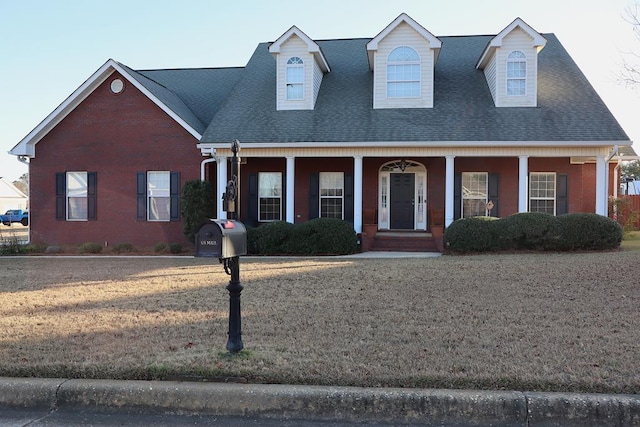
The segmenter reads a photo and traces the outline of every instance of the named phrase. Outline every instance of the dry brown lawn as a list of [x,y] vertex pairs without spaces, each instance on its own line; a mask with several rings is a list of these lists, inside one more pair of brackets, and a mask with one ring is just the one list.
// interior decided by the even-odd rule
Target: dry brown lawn
[[233,357],[226,353],[228,294],[225,289],[228,279],[221,265],[208,259],[150,257],[0,257],[0,376],[18,376],[235,380],[259,382],[376,386],[431,387],[640,393],[640,250],[601,253],[481,255],[419,259],[384,260],[343,258],[243,258],[241,262],[243,339],[246,349]]

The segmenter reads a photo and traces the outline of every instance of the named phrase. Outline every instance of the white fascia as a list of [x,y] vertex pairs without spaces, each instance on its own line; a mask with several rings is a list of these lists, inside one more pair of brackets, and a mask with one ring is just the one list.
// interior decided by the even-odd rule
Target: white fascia
[[330,72],[330,68],[318,44],[316,43],[302,31],[295,26],[293,26],[288,30],[274,42],[269,47],[269,52],[274,55],[279,54],[283,43],[284,43],[295,34],[298,37],[308,46],[309,52],[313,55],[321,70],[325,73]]
[[511,33],[516,28],[520,28],[533,39],[533,46],[537,48],[537,52],[543,49],[547,42],[547,40],[530,26],[520,18],[517,18],[493,38],[491,40],[483,52],[476,66],[477,69],[483,69],[486,65],[487,61],[491,58],[493,52],[502,45],[504,37]]

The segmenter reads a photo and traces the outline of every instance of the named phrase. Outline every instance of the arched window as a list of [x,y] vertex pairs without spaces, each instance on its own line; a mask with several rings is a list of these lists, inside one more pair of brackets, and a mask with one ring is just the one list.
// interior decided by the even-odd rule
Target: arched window
[[304,96],[304,69],[303,60],[298,57],[292,57],[287,61],[286,70],[286,96],[287,100],[302,100]]
[[513,51],[508,55],[506,72],[507,96],[522,96],[526,95],[526,57],[524,53],[520,51]]
[[407,46],[401,46],[393,50],[389,55],[387,61],[387,96],[390,98],[397,98],[420,97],[420,58],[415,50]]

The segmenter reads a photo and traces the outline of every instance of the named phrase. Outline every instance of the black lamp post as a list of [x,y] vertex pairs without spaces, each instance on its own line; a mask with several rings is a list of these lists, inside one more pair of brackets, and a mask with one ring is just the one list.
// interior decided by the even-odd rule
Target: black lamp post
[[[233,354],[243,349],[241,325],[241,294],[243,287],[240,283],[239,272],[240,268],[239,263],[239,255],[221,260],[224,264],[225,271],[231,276],[227,289],[229,293],[230,300],[229,311],[229,324],[228,341],[226,345],[226,349]],[[227,185],[226,192],[223,196],[225,208],[231,220],[238,220],[238,197],[239,190],[238,186],[239,178],[240,158],[238,154],[240,150],[239,140],[234,140],[231,145],[231,150],[233,154],[231,161],[231,179]]]

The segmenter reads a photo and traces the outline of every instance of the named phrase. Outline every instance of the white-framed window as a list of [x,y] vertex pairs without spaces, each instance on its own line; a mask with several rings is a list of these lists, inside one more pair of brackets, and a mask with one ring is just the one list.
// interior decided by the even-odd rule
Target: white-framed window
[[387,97],[392,98],[416,98],[420,96],[420,81],[421,77],[420,68],[420,58],[417,52],[409,46],[401,46],[394,49],[389,55],[387,59]]
[[170,191],[170,171],[149,171],[147,174],[147,221],[170,221],[171,214],[170,209],[171,196]]
[[88,176],[87,172],[66,172],[66,192],[67,220],[76,221],[84,221],[88,220]]
[[260,222],[279,221],[282,217],[282,172],[260,172],[258,175],[258,218]]
[[526,95],[526,67],[526,57],[524,53],[520,51],[513,51],[508,56],[506,66],[506,74],[507,96],[522,96]]
[[529,179],[529,212],[540,212],[555,215],[556,211],[556,173],[550,172],[531,172]]
[[488,172],[466,172],[462,174],[462,217],[485,216],[487,212],[488,176]]
[[344,172],[320,172],[319,176],[320,192],[320,217],[334,218],[343,219],[344,215]]
[[287,100],[302,100],[304,97],[304,64],[302,59],[298,57],[292,57],[287,61],[286,70],[286,96]]

